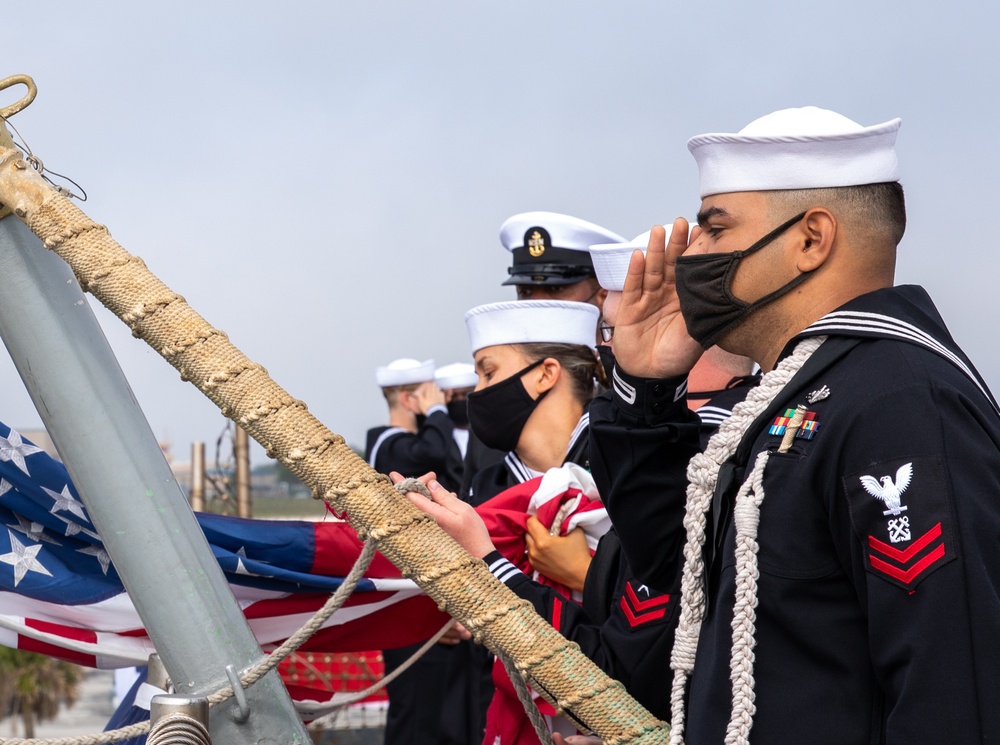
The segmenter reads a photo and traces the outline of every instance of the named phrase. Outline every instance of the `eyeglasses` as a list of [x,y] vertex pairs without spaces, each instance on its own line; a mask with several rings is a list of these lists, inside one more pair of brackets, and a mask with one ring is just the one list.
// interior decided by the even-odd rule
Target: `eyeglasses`
[[598,328],[602,339],[605,343],[611,343],[614,333],[615,327],[607,323],[602,316],[598,324]]

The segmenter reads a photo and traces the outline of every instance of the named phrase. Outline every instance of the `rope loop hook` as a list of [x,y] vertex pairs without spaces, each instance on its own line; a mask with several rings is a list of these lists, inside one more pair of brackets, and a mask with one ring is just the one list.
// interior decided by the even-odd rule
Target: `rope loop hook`
[[27,92],[20,100],[6,107],[0,109],[0,118],[6,119],[22,110],[32,103],[36,96],[37,92],[36,86],[32,78],[26,75],[13,75],[0,80],[0,90],[4,90],[12,86],[19,84],[26,86]]

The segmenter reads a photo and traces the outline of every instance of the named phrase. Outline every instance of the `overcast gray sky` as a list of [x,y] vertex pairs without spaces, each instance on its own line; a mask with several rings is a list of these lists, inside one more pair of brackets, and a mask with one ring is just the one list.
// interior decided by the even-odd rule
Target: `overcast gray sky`
[[[385,420],[385,407],[373,378],[374,367],[405,355],[446,364],[470,358],[462,315],[471,306],[513,297],[501,284],[510,260],[498,241],[498,226],[514,212],[556,210],[596,222],[630,238],[655,224],[697,212],[697,173],[684,144],[692,134],[733,131],[777,108],[812,104],[833,109],[867,126],[901,116],[898,144],[910,222],[900,253],[898,282],[926,285],[956,336],[995,390],[1000,388],[1000,352],[995,341],[997,241],[986,228],[997,203],[998,120],[997,7],[990,3],[863,2],[582,2],[578,0],[478,2],[243,2],[24,2],[6,19],[0,74],[29,73],[39,86],[38,99],[13,122],[47,167],[76,179],[91,195],[83,209],[255,360],[333,430],[360,446],[367,428]],[[212,404],[106,311],[97,313],[157,437],[171,441],[176,458],[187,461],[191,440],[213,441],[225,423]],[[0,420],[23,430],[41,424],[10,362],[0,359]],[[23,88],[0,96],[5,105]]]

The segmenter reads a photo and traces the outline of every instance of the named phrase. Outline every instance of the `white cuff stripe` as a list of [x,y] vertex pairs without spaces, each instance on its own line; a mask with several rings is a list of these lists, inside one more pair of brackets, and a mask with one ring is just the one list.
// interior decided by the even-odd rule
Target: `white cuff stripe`
[[616,366],[613,372],[613,389],[618,395],[630,405],[635,403],[636,399],[636,389],[624,381],[620,376]]
[[511,565],[509,570],[502,574],[496,575],[498,580],[505,584],[507,584],[509,580],[523,573],[520,570],[512,565]]
[[489,571],[502,583],[506,584],[508,579],[522,573],[518,568],[505,558],[501,558],[489,565]]
[[685,396],[687,392],[688,388],[688,381],[686,377],[681,385],[677,387],[673,400],[675,403]]

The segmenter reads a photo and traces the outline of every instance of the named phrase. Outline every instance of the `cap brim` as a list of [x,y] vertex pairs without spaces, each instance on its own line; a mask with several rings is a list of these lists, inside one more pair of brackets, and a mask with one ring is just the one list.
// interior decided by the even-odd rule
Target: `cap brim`
[[544,286],[565,286],[579,283],[596,276],[593,272],[586,273],[573,276],[534,274],[523,274],[511,275],[508,279],[503,282],[501,286],[523,285]]

